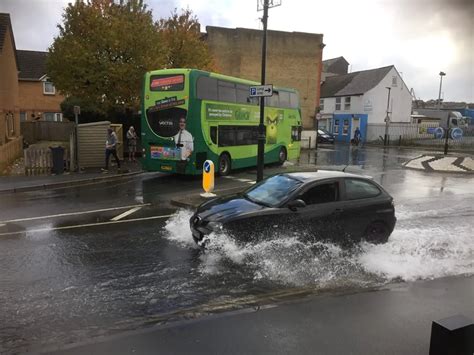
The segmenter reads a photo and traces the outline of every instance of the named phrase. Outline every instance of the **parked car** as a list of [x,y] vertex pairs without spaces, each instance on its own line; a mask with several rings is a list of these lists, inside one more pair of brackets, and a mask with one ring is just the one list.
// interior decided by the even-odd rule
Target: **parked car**
[[335,143],[335,139],[334,135],[327,131],[322,129],[318,129],[318,134],[317,139],[318,143],[328,143],[333,144]]
[[200,245],[206,244],[206,235],[215,232],[224,231],[245,242],[268,238],[289,233],[307,238],[326,240],[339,243],[357,242],[363,239],[375,243],[383,243],[387,241],[394,228],[396,221],[393,199],[382,187],[370,178],[338,171],[321,171],[314,172],[281,173],[268,178],[240,193],[207,201],[198,207],[189,221],[194,241]]

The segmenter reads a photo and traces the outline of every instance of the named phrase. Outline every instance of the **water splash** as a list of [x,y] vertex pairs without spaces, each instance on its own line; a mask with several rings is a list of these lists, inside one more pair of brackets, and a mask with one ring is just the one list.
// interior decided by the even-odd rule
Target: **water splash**
[[[397,280],[411,281],[419,279],[429,279],[451,275],[474,274],[474,239],[471,235],[468,223],[454,227],[448,224],[420,227],[419,217],[438,217],[437,211],[418,211],[411,216],[411,211],[402,209],[401,213],[403,217],[387,244],[377,245],[364,242],[350,249],[346,249],[331,243],[317,241],[311,242],[303,242],[294,235],[276,235],[274,239],[251,243],[240,243],[226,233],[210,234],[208,247],[200,256],[200,273],[210,275],[224,275],[236,268],[242,273],[249,273],[255,282],[264,281],[289,285],[306,286],[314,286],[319,288],[357,286],[371,286]],[[166,224],[166,237],[184,247],[196,248],[187,224],[192,212],[180,210]]]

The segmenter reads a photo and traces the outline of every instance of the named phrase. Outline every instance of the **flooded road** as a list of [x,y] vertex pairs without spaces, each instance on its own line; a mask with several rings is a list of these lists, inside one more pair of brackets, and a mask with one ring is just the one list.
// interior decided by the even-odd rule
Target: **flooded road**
[[[192,310],[197,316],[204,305],[209,309],[226,303],[238,308],[246,304],[243,300],[283,290],[309,288],[315,291],[354,290],[384,286],[391,283],[458,275],[474,275],[474,193],[473,178],[461,175],[434,175],[401,169],[399,164],[407,159],[411,152],[358,149],[357,158],[352,150],[329,149],[302,157],[297,168],[314,170],[314,165],[352,165],[346,170],[371,175],[394,196],[398,223],[387,244],[381,245],[363,243],[349,250],[327,242],[301,243],[296,235],[278,235],[273,241],[239,244],[225,234],[213,235],[210,249],[203,253],[194,244],[187,224],[192,211],[174,209],[164,203],[168,194],[188,192],[197,185],[196,181],[149,177],[109,186],[100,185],[40,194],[41,199],[34,193],[2,197],[0,221],[0,350],[7,353],[41,349],[45,346],[67,343],[142,327],[160,320],[162,315]],[[114,222],[116,217],[137,205],[139,210]],[[234,186],[235,180],[218,179],[216,184]],[[251,170],[236,173],[236,178],[251,176]],[[87,206],[89,213],[71,214],[82,210]],[[28,219],[28,216],[50,216],[40,219]],[[37,209],[32,201],[37,201],[41,209]],[[3,213],[7,202],[11,209]],[[17,214],[19,221],[10,222]]]

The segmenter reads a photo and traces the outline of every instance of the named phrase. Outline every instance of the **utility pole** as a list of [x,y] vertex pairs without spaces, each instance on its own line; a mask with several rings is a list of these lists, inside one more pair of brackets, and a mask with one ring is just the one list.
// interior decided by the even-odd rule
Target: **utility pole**
[[[266,67],[266,47],[267,33],[268,11],[269,8],[281,5],[281,1],[269,0],[257,0],[257,10],[259,11],[263,10],[263,15],[262,19],[263,27],[262,58],[261,69],[261,85],[265,85]],[[260,119],[258,133],[258,142],[257,165],[257,182],[263,180],[264,158],[264,153],[266,137],[265,132],[264,117],[265,101],[265,97],[262,96],[260,99]]]
[[442,84],[443,76],[444,76],[447,74],[441,71],[440,72],[439,74],[440,78],[439,94],[438,99],[438,110],[441,110],[441,96]]
[[387,146],[389,143],[388,135],[389,131],[389,121],[390,123],[389,111],[390,99],[391,87],[386,87],[387,90],[388,88],[388,94],[387,105],[385,123],[385,129],[384,142],[384,146]]

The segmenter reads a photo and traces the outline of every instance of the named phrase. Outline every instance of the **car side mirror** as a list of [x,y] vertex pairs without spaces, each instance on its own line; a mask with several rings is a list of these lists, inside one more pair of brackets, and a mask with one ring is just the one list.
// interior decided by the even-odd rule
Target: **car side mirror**
[[287,206],[290,210],[295,211],[299,208],[303,208],[306,207],[306,203],[302,200],[301,199],[297,199],[288,203]]

